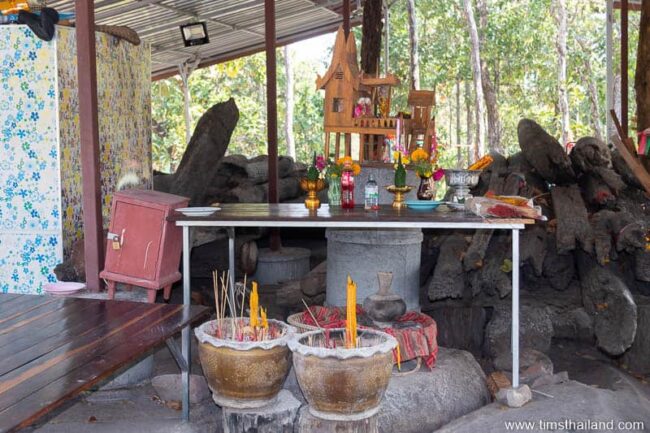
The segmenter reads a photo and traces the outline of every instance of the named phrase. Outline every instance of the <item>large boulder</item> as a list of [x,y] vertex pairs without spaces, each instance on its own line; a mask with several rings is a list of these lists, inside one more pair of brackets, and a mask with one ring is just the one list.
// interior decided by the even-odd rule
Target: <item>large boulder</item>
[[[522,306],[520,309],[520,328],[519,326],[520,346],[521,350],[528,348],[535,349],[544,353],[548,353],[553,335],[553,325],[551,319],[551,312],[549,308],[543,307],[536,307]],[[486,327],[485,334],[485,348],[487,353],[494,359],[501,354],[511,352],[511,338],[512,316],[510,307],[501,306],[494,309],[493,316]]]
[[[553,375],[554,367],[550,358],[545,354],[534,349],[526,348],[520,352],[520,382],[524,384],[531,384],[537,379],[543,376],[548,376]],[[512,373],[512,354],[503,352],[494,361],[494,365],[495,369]]]
[[645,375],[650,374],[650,297],[643,301],[645,302],[637,304],[637,330],[636,335],[631,347],[624,355],[623,360],[629,370],[635,373]]
[[593,318],[582,307],[578,307],[568,310],[555,312],[552,319],[554,334],[554,338],[575,340],[579,341],[583,341],[591,343],[594,341],[594,331]]
[[216,167],[226,153],[231,137],[239,118],[239,113],[235,100],[231,98],[227,101],[216,104],[206,111],[199,120],[181,161],[175,173],[169,176],[157,177],[154,182],[155,189],[190,198],[190,205],[199,205],[206,204],[207,192],[217,171]]
[[[440,347],[435,366],[430,372],[424,365],[418,372],[391,377],[378,414],[368,420],[373,426],[378,424],[379,433],[419,433],[431,431],[457,418],[480,408],[490,402],[490,395],[486,385],[486,377],[476,360],[469,352]],[[341,432],[356,431],[363,432],[376,430],[371,429],[355,430],[346,423],[344,427],[340,422],[320,421],[320,430],[313,430],[313,424],[317,421],[303,409],[297,421],[297,431]],[[306,404],[292,368],[283,388],[291,391],[296,398]],[[312,430],[305,430],[307,426]]]
[[400,377],[392,377],[379,413],[379,431],[383,433],[418,433],[431,431],[459,417],[483,406],[491,400],[487,389],[485,376],[480,366],[469,352],[459,350],[440,348],[435,366],[430,372],[423,366],[421,371]]
[[[650,401],[646,396],[626,390],[615,391],[592,387],[576,381],[569,381],[565,383],[540,387],[539,390],[549,397],[534,392],[532,401],[518,409],[505,409],[500,403],[493,403],[458,419],[437,430],[436,433],[500,433],[506,431],[531,431],[536,432],[559,431],[565,432],[574,431],[643,431],[650,423]],[[600,423],[596,428],[580,427],[586,422]],[[574,423],[567,426],[567,422]]]
[[578,250],[577,259],[577,264],[582,291],[583,304],[586,311],[594,318],[594,332],[596,336],[598,348],[615,357],[622,354],[633,344],[637,328],[637,306],[625,282],[609,269],[599,265],[593,257]]
[[431,309],[425,312],[436,321],[438,332],[437,339],[439,346],[468,350],[476,355],[480,355],[482,349],[485,326],[487,322],[487,315],[485,309],[479,306],[435,306]]
[[550,183],[555,184],[566,184],[575,181],[575,174],[570,160],[564,149],[556,139],[550,135],[538,124],[532,120],[528,119],[522,119],[518,125],[518,141],[524,155],[529,164],[534,168],[537,173]]

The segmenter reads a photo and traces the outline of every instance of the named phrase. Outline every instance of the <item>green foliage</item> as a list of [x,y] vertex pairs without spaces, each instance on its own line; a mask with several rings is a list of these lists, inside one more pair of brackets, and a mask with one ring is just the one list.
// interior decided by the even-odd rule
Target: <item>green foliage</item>
[[[554,136],[560,137],[560,121],[557,106],[557,56],[555,41],[557,29],[552,12],[552,0],[486,0],[488,7],[486,42],[481,53],[496,89],[499,114],[502,122],[504,147],[511,153],[518,151],[516,126],[522,117],[535,119]],[[456,165],[458,145],[467,142],[467,103],[470,110],[470,118],[474,118],[474,100],[472,94],[465,94],[465,82],[472,82],[469,38],[461,1],[416,0],[419,29],[421,89],[436,89],[437,99],[436,120],[438,141],[441,145],[440,166]],[[190,83],[192,117],[194,122],[214,103],[234,97],[240,110],[240,118],[229,148],[229,153],[242,153],[249,156],[266,153],[265,57],[261,53],[197,71],[191,76]],[[601,0],[567,1],[569,18],[568,51],[568,84],[571,127],[574,137],[594,134],[587,88],[590,79],[596,84],[600,109],[599,123],[604,131],[605,120],[605,2]],[[154,168],[165,171],[173,170],[181,158],[185,145],[182,91],[177,77],[153,83],[153,140]],[[295,87],[294,132],[298,161],[308,161],[314,151],[323,152],[323,94],[315,88],[314,81],[320,62],[294,62]],[[408,18],[405,1],[392,2],[390,17],[390,70],[402,79],[402,85],[394,91],[393,113],[407,110],[409,58]],[[284,129],[285,100],[283,91],[285,83],[282,50],[278,50],[278,140],[281,154],[286,152]],[[630,13],[629,48],[630,114],[636,112],[632,89],[638,39],[638,13]],[[328,63],[331,47],[323,47],[322,62]],[[456,107],[456,82],[460,82],[460,107]],[[460,111],[460,135],[456,130],[456,109]],[[585,58],[591,63],[592,75],[585,73]],[[475,119],[471,119],[471,137],[475,136]],[[614,59],[618,64],[619,48],[615,43]],[[359,28],[354,28],[357,43],[361,40]],[[475,4],[474,10],[478,24],[478,11]],[[619,36],[615,27],[615,42]]]

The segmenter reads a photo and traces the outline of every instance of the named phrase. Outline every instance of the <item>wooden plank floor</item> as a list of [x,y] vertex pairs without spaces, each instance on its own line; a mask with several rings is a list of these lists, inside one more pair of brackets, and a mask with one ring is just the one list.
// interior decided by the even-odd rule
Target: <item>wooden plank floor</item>
[[100,300],[23,295],[0,294],[0,432],[10,432],[29,425],[61,404],[109,376],[117,370],[136,361],[148,351],[176,334],[185,326],[207,316],[208,310],[204,307]]

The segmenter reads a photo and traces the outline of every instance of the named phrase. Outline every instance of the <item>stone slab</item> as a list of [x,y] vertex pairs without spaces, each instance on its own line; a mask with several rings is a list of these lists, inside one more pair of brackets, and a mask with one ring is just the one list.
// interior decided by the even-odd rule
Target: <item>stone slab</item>
[[[525,431],[541,432],[550,431],[592,431],[596,432],[615,431],[624,431],[618,423],[629,423],[625,431],[643,432],[650,426],[650,400],[641,394],[627,390],[615,391],[597,388],[574,381],[570,381],[566,383],[541,387],[540,391],[549,396],[534,392],[532,401],[518,409],[506,409],[497,402],[493,403],[453,421],[435,432],[438,433],[499,433],[507,431],[506,423],[521,422],[529,423]],[[568,421],[575,423],[589,421],[602,423],[601,428],[559,428],[548,423],[559,423]],[[643,424],[643,427],[632,428],[634,422]],[[524,431],[524,428],[518,429],[512,428],[511,431]],[[541,426],[540,421],[547,424]]]

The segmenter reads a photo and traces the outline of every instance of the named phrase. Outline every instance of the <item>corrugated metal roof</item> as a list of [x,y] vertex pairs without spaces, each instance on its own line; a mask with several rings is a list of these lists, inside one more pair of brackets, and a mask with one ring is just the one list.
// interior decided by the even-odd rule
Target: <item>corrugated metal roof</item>
[[[177,72],[177,66],[185,61],[201,58],[201,65],[207,65],[257,51],[264,47],[264,0],[95,0],[96,23],[108,25],[126,25],[137,31],[141,39],[152,46],[152,74],[154,78]],[[342,0],[276,0],[276,32],[278,43],[290,42],[334,30],[343,22],[340,13]],[[203,20],[207,25],[210,44],[194,47],[184,47],[179,25]],[[74,11],[74,0],[49,0],[47,5],[61,11],[70,12]]]

